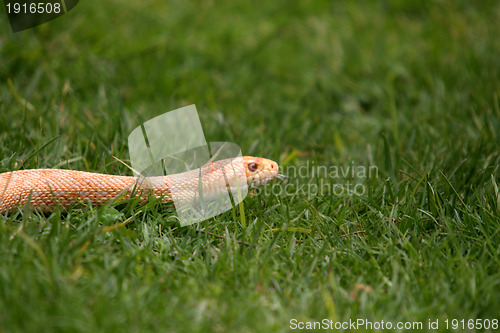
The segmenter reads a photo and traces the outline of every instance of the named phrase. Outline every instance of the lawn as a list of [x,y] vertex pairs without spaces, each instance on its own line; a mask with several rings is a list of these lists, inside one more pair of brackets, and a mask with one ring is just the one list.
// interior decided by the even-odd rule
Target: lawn
[[82,1],[66,15],[36,28],[12,34],[4,8],[0,12],[0,172],[36,168],[59,168],[128,175],[131,171],[116,159],[129,162],[127,139],[132,130],[153,117],[189,104],[196,104],[207,141],[226,141],[238,144],[244,154],[271,158],[289,178],[260,188],[246,198],[243,205],[198,224],[181,227],[172,208],[153,201],[144,206],[114,203],[101,208],[83,207],[43,214],[22,209],[0,216],[0,331],[9,332],[166,332],[284,332],[326,319],[334,325],[363,319],[376,326],[345,326],[343,331],[359,332],[376,330],[382,320],[398,332],[397,323],[422,324],[421,332],[437,321],[437,331],[481,330],[478,323],[494,331],[500,317],[500,7],[497,1],[319,1],[271,1],[253,4],[249,1]]

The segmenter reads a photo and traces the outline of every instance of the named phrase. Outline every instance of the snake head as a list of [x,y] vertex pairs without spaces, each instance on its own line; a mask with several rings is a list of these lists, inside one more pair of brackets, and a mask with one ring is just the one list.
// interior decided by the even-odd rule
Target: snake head
[[254,186],[254,187],[263,185],[267,183],[273,179],[278,176],[278,164],[271,160],[265,158],[246,156],[243,157],[243,164],[246,170],[247,180],[248,184]]

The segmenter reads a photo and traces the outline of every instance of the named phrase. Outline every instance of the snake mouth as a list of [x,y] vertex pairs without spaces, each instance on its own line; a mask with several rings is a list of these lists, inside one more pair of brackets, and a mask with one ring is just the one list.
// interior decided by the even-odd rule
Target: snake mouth
[[276,177],[270,176],[268,177],[264,177],[266,178],[261,179],[260,184],[263,185],[268,183],[274,179]]
[[250,186],[253,188],[259,187],[260,186],[265,185],[269,183],[273,180],[277,178],[281,180],[286,180],[288,177],[284,175],[280,174],[273,174],[263,177],[259,177],[261,178],[256,177],[251,180]]

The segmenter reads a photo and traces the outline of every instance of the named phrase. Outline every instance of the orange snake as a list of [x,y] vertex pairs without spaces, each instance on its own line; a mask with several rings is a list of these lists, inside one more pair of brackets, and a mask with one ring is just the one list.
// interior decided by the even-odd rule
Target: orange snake
[[17,207],[24,207],[29,203],[30,208],[46,212],[50,211],[57,207],[68,208],[76,202],[91,203],[97,206],[101,205],[111,200],[139,195],[145,198],[150,195],[156,198],[161,198],[162,202],[171,202],[173,191],[179,197],[188,199],[196,195],[200,187],[199,178],[200,174],[203,184],[202,190],[206,193],[217,193],[224,190],[235,180],[246,180],[246,185],[260,186],[279,176],[277,163],[268,159],[257,157],[244,156],[226,160],[216,161],[205,165],[198,169],[182,173],[164,176],[141,178],[130,176],[120,176],[71,170],[55,169],[37,169],[13,171],[0,174],[0,213],[12,211]]

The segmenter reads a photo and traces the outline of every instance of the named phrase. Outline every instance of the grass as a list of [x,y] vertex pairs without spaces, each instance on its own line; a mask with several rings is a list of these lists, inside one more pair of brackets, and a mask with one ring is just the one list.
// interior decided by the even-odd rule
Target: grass
[[[307,193],[273,194],[271,185],[244,200],[244,227],[239,208],[193,226],[179,227],[172,209],[153,202],[140,208],[132,204],[97,208],[87,207],[45,215],[23,211],[0,217],[0,330],[5,332],[54,331],[181,331],[250,332],[290,330],[290,320],[306,321],[363,319],[386,322],[439,320],[439,331],[447,331],[444,319],[500,319],[499,149],[500,139],[500,8],[496,1],[388,1],[384,2],[272,1],[256,6],[244,1],[135,1],[82,2],[64,17],[33,29],[12,35],[6,19],[0,23],[0,172],[18,169],[55,167],[130,175],[129,170],[114,158],[128,160],[127,136],[135,127],[161,113],[196,103],[208,141],[235,141],[245,154],[276,159],[284,172],[306,166],[310,177],[290,176],[289,183],[312,188],[324,181],[347,186],[347,182],[364,184],[364,194]],[[310,175],[315,166],[377,166],[378,173],[369,177]]]

